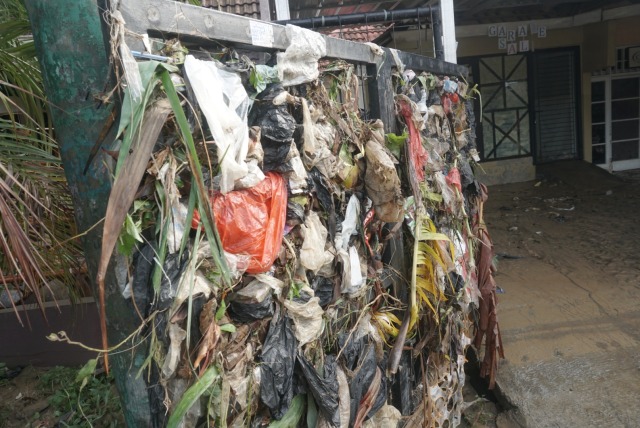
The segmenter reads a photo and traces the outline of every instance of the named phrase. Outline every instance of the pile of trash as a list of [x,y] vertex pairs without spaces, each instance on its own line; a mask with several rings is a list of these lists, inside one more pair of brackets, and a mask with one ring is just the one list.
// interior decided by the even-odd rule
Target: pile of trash
[[[482,371],[493,380],[501,347],[495,314],[495,287],[491,274],[492,248],[480,214],[487,190],[476,181],[470,164],[477,158],[468,110],[472,93],[463,79],[404,70],[400,63],[394,76],[396,117],[402,134],[387,133],[381,120],[363,120],[363,88],[352,64],[324,59],[324,39],[315,33],[288,26],[292,45],[267,66],[227,47],[220,52],[187,51],[178,43],[167,43],[162,54],[170,61],[131,60],[121,44],[123,74],[127,83],[117,139],[105,157],[111,164],[116,178],[104,231],[113,226],[118,257],[127,261],[118,273],[122,296],[146,323],[150,345],[144,373],[171,421],[193,427],[205,420],[214,426],[421,427],[457,426],[460,422],[463,397],[465,350],[475,340],[475,346],[488,345]],[[106,244],[103,259],[111,254]]]

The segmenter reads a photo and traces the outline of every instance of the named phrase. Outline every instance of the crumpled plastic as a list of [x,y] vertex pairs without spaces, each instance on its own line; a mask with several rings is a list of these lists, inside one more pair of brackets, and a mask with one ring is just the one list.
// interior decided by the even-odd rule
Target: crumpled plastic
[[397,427],[399,422],[402,420],[402,416],[399,410],[392,406],[385,404],[372,418],[366,421],[362,426],[364,428],[392,427]]
[[331,125],[322,123],[315,124],[311,117],[310,109],[306,100],[302,98],[303,122],[304,129],[303,134],[303,162],[309,170],[315,167],[327,178],[333,178],[337,173],[337,159],[332,153],[329,148],[329,143],[333,143],[333,137],[335,130]]
[[331,253],[325,250],[325,244],[327,240],[328,232],[320,220],[318,214],[314,211],[310,211],[305,220],[304,225],[301,226],[304,237],[304,241],[300,250],[300,261],[303,267],[311,271],[315,274],[328,262],[334,259]]
[[[392,155],[387,150],[381,142],[371,138],[366,144],[366,151],[367,169],[365,175],[365,184],[369,198],[373,201],[376,217],[385,222],[399,222],[403,220],[404,214],[404,199],[402,195],[400,180],[396,170]],[[384,142],[382,123],[378,121],[379,122],[374,133],[380,134],[378,137]]]
[[[368,341],[366,336],[356,339],[349,339],[348,334],[341,334],[338,338],[339,345],[343,352],[342,357],[342,362],[347,371],[347,375],[349,379],[350,401],[350,425],[356,420],[356,416],[361,405],[361,400],[367,393],[379,369],[377,363],[374,345]],[[373,415],[384,403],[386,399],[386,382],[382,382],[368,414]]]
[[408,151],[415,169],[416,177],[418,182],[423,182],[425,177],[425,172],[424,168],[427,162],[428,158],[427,152],[423,146],[420,131],[424,125],[424,120],[419,114],[417,108],[412,108],[413,102],[409,100],[406,96],[397,96],[400,113],[406,122],[409,132]]
[[318,60],[326,55],[326,43],[322,35],[313,31],[292,25],[286,25],[286,33],[289,41],[289,45],[284,53],[277,53],[277,60],[278,74],[280,80],[284,86],[291,86],[300,84],[310,82],[318,78],[319,74],[318,65]]
[[270,284],[259,279],[255,279],[246,286],[233,294],[230,299],[229,308],[229,313],[234,320],[245,323],[248,323],[268,317],[273,315],[273,289]]
[[324,329],[323,318],[324,310],[319,306],[319,297],[313,297],[306,302],[302,303],[290,300],[285,300],[284,304],[287,309],[288,316],[293,320],[294,328],[294,333],[298,341],[300,347],[319,338]]
[[278,420],[285,415],[293,398],[294,392],[293,383],[295,362],[297,350],[297,341],[290,327],[290,320],[283,314],[276,314],[272,320],[262,348],[260,371],[260,399],[269,409],[272,416]]
[[329,355],[325,361],[323,369],[324,375],[320,376],[310,362],[301,353],[298,356],[298,363],[308,387],[316,403],[333,427],[339,427],[340,423],[339,402],[338,393],[337,364],[334,356]]
[[[217,228],[224,250],[233,254],[248,254],[251,258],[246,272],[252,274],[266,272],[273,264],[280,249],[286,218],[287,196],[286,184],[282,176],[276,173],[270,172],[262,182],[252,188],[234,191],[226,194],[216,194],[211,200]],[[195,211],[192,227],[197,228],[200,222],[200,216]]]
[[235,186],[235,181],[247,175],[248,169],[245,159],[247,155],[249,146],[249,137],[247,121],[247,113],[251,103],[238,74],[220,69],[213,61],[201,61],[188,54],[184,64],[186,74],[211,131],[216,143],[221,172],[220,189],[223,194],[232,191]]

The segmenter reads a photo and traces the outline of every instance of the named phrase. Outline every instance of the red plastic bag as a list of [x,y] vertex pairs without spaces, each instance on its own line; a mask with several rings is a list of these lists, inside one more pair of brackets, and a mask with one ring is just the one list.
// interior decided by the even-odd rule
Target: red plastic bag
[[446,177],[446,182],[451,186],[453,186],[458,189],[459,192],[462,192],[461,183],[461,179],[459,171],[456,167],[452,168],[451,168],[447,176]]
[[[251,256],[247,273],[254,274],[266,272],[273,264],[280,249],[286,219],[287,191],[285,180],[278,173],[268,172],[264,180],[252,188],[234,191],[224,194],[218,193],[210,198],[217,227],[224,250],[233,254],[245,254]],[[195,212],[192,227],[197,228],[200,223],[199,213]]]
[[413,113],[410,105],[405,100],[401,100],[399,104],[400,109],[400,113],[404,118],[409,130],[409,154],[414,167],[418,182],[423,182],[425,178],[425,173],[424,169],[428,158],[428,154],[422,143],[421,135],[413,120]]

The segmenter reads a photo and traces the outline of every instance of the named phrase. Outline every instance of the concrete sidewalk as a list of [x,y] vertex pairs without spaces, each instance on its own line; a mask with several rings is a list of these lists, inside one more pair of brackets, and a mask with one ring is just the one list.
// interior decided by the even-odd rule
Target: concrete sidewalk
[[[507,360],[502,363],[498,377],[498,386],[503,397],[515,408],[513,413],[520,425],[533,428],[556,427],[640,427],[640,312],[637,308],[638,297],[621,296],[613,290],[600,291],[592,289],[590,281],[584,282],[565,276],[547,263],[533,259],[503,260],[498,282],[507,292],[500,296],[499,314]],[[598,284],[599,288],[606,288],[606,284]],[[532,281],[538,284],[531,288]]]
[[605,179],[596,171],[594,184],[588,182],[589,170],[586,177],[573,177],[574,184],[559,180],[490,187],[490,203],[486,216],[497,253],[523,257],[499,259],[497,282],[506,292],[499,295],[499,317],[506,357],[501,363],[497,380],[499,392],[511,408],[498,421],[499,428],[509,416],[513,425],[534,428],[559,427],[640,427],[640,266],[640,251],[637,216],[640,198],[637,185]]

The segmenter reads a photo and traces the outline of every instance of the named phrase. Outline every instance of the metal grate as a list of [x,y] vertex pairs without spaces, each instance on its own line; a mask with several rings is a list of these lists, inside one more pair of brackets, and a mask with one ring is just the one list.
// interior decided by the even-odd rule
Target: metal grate
[[577,158],[577,115],[575,73],[576,51],[556,51],[554,52],[537,52],[535,56],[535,77],[536,85],[535,102],[536,118],[537,162],[545,162]]

